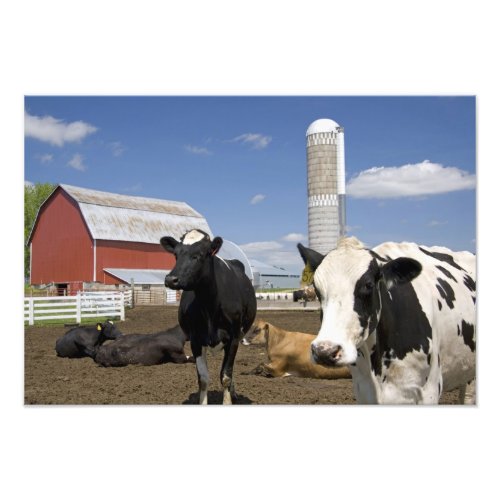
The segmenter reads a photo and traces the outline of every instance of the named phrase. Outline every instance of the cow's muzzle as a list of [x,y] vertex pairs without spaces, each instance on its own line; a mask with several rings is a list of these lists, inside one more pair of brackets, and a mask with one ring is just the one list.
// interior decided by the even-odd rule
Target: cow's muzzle
[[180,284],[179,280],[177,276],[169,275],[168,274],[165,278],[165,286],[172,289],[177,290],[181,289],[180,288]]
[[311,352],[313,360],[315,363],[326,366],[334,366],[338,365],[341,360],[343,351],[342,347],[333,343],[329,341],[321,341],[323,342],[311,343]]

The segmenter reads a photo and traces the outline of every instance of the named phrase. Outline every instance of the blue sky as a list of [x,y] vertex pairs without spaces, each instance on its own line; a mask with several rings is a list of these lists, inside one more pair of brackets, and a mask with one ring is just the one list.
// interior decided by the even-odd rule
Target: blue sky
[[317,96],[288,97],[268,96],[128,97],[124,96],[50,97],[25,97],[25,181],[62,183],[124,194],[185,201],[205,216],[213,232],[242,246],[249,257],[297,271],[302,267],[296,248],[298,240],[307,245],[307,194],[305,133],[309,124],[318,118],[331,118],[344,127],[345,139],[348,232],[371,246],[387,241],[415,241],[421,244],[446,246],[454,250],[475,251],[476,245],[476,113],[474,97],[347,96],[339,97]]

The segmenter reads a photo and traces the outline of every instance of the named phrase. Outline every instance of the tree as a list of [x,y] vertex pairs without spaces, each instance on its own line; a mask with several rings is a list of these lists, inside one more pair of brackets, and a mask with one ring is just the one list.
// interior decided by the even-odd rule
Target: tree
[[24,225],[25,247],[25,278],[29,277],[30,267],[30,251],[29,246],[26,245],[40,207],[57,186],[49,183],[37,183],[33,185],[25,185],[24,194]]

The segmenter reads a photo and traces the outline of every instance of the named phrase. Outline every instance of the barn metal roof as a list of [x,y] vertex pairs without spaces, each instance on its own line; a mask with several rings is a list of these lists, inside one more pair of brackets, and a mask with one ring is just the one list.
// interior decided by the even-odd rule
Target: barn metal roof
[[186,203],[182,202],[116,194],[61,184],[60,187],[77,202],[93,239],[138,242],[158,244],[161,237],[168,235],[178,239],[190,229],[197,228],[202,230],[213,236],[205,218]]
[[132,269],[110,268],[106,268],[103,270],[124,282],[130,285],[132,278],[135,284],[145,284],[164,285],[165,277],[171,270],[161,269],[157,270],[149,269]]

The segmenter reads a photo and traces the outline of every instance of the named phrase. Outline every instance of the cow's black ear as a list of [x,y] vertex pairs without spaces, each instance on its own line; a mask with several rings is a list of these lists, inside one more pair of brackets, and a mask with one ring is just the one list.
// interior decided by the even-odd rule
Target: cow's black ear
[[221,247],[223,243],[223,239],[221,237],[217,236],[212,240],[210,248],[210,255],[214,256],[215,255],[217,254]]
[[387,263],[381,268],[382,276],[387,288],[390,289],[394,286],[400,285],[408,283],[418,276],[422,270],[422,265],[414,259],[404,257],[400,257]]
[[165,250],[170,253],[174,253],[175,247],[180,243],[174,238],[169,236],[165,236],[160,239],[160,243]]
[[309,248],[305,247],[300,243],[298,243],[297,247],[302,258],[305,264],[310,266],[313,272],[318,268],[325,256],[318,252]]

